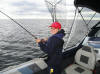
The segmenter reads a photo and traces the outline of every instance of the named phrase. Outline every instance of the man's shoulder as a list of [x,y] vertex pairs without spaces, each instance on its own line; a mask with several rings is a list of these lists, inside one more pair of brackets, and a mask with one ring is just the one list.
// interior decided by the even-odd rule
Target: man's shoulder
[[63,41],[63,40],[59,38],[54,35],[52,36],[47,40],[52,41]]
[[49,40],[53,40],[54,39],[55,41],[56,37],[54,35],[50,37],[49,36]]

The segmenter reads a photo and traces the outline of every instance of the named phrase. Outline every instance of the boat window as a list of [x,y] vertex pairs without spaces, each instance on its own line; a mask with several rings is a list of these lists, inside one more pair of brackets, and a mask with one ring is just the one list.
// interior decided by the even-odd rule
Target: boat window
[[[100,22],[95,28],[97,31],[94,35],[96,37],[100,37]],[[96,20],[96,22],[97,22],[97,21]]]
[[100,29],[95,35],[95,37],[100,37]]

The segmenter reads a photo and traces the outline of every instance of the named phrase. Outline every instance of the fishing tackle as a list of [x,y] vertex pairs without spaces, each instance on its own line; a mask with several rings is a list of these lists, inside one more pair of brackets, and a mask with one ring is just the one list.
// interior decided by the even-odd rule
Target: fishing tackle
[[0,13],[1,13],[7,17],[18,25],[22,28],[30,35],[36,39],[38,38],[30,32],[19,23],[6,14],[4,12],[0,11]]

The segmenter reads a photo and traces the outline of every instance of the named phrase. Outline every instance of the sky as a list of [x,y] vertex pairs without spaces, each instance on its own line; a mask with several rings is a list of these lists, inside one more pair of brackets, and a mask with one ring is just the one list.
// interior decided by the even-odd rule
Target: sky
[[[19,19],[26,19],[33,18],[37,19],[37,18],[41,19],[45,18],[43,19],[51,18],[51,16],[46,5],[45,0],[0,0],[0,11],[4,12],[5,13],[13,18],[17,19],[21,18]],[[57,6],[57,16],[61,18],[73,18],[74,14],[75,8],[73,4],[73,1],[75,0],[63,0],[61,4],[60,2]],[[6,17],[0,13],[0,19],[4,18],[8,18]],[[84,13],[87,14],[84,16],[90,16],[88,15],[93,14],[93,12],[89,12],[88,14]],[[54,0],[47,0],[50,1],[56,1]],[[56,0],[58,1],[60,0]],[[67,17],[64,17],[65,16]]]
[[[26,19],[29,18],[51,18],[51,14],[50,14],[46,5],[45,0],[0,0],[0,10],[10,16],[14,18],[23,18],[21,19],[26,18]],[[66,12],[67,8],[66,7],[67,4],[69,9],[67,10],[70,10],[70,8],[73,9],[73,7],[71,7],[73,0],[69,0],[66,4],[66,0],[65,0],[65,4],[63,1],[63,3],[60,7],[60,4],[58,4],[58,9],[60,13],[59,12],[60,15],[63,14],[62,16],[69,14],[67,13]],[[8,18],[6,17],[0,13],[0,17],[1,19],[4,18]],[[54,1],[52,0],[47,0],[50,1]],[[60,9],[61,8],[63,9]]]

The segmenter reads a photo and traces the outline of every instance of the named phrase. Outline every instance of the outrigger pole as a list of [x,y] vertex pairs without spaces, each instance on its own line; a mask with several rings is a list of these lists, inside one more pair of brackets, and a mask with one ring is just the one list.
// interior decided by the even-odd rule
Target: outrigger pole
[[[53,3],[47,0],[45,0],[46,3],[49,11],[51,14],[51,15],[53,22],[57,21],[56,16],[56,5],[60,3],[62,0],[56,0],[58,1]],[[51,10],[49,6],[51,5]],[[51,0],[51,1],[52,1],[53,0]]]
[[4,15],[10,19],[22,28],[30,35],[36,39],[38,38],[30,32],[19,23],[6,14],[4,12],[0,11],[0,13],[4,14]]

